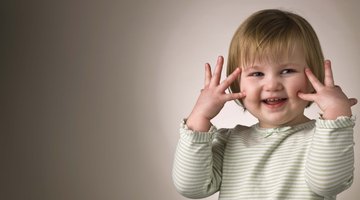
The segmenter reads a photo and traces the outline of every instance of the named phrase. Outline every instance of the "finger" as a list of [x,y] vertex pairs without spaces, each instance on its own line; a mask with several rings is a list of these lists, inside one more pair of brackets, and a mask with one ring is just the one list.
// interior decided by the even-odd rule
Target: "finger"
[[212,75],[211,74],[211,68],[208,62],[207,64],[206,62],[205,67],[205,82],[204,84],[205,88],[209,86]]
[[217,62],[214,73],[210,82],[210,87],[214,87],[218,85],[219,85],[220,79],[221,79],[221,75],[223,64],[223,57],[221,56],[219,56],[217,60]]
[[313,87],[316,91],[319,91],[323,86],[323,85],[312,72],[310,69],[311,68],[306,68],[305,71],[305,73]]
[[240,75],[241,74],[241,70],[240,68],[236,68],[224,81],[220,84],[218,89],[221,91],[225,91]]
[[357,102],[358,102],[356,98],[349,98],[350,105],[353,106],[357,104]]
[[299,98],[300,98],[306,101],[315,101],[316,97],[316,94],[310,93],[305,93],[299,92],[298,94]]
[[243,98],[247,95],[243,92],[239,92],[241,93],[231,93],[225,94],[223,97],[225,102],[226,101],[230,101]]
[[325,72],[324,82],[325,86],[328,86],[333,87],[334,85],[333,72],[332,74],[331,64],[330,60],[326,60],[324,64]]

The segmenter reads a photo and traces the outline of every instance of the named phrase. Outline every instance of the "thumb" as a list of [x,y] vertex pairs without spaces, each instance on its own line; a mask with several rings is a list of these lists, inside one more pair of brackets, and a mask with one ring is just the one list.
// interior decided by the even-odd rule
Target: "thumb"
[[239,92],[241,93],[230,93],[225,95],[225,101],[229,101],[243,98],[247,95],[243,92]]
[[314,101],[315,99],[315,94],[311,93],[305,94],[307,93],[298,92],[298,97],[306,101]]

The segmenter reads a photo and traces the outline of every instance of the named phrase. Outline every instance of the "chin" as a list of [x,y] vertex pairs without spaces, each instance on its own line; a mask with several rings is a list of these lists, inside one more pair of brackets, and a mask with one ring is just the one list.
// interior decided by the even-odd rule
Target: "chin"
[[278,127],[286,125],[290,123],[291,123],[291,119],[289,122],[289,118],[279,117],[272,117],[271,119],[267,120],[260,120],[258,121],[262,124],[265,124],[270,127]]

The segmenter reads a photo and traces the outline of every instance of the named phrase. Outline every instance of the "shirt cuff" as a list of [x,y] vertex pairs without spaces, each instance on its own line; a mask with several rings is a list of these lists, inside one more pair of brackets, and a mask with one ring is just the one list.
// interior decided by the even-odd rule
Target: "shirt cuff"
[[322,119],[320,118],[316,120],[316,127],[323,128],[327,128],[331,129],[338,128],[342,128],[353,127],[355,124],[355,117],[351,116],[353,117],[343,116],[341,116],[334,120],[328,120]]
[[188,128],[188,127],[186,124],[186,119],[183,119],[180,125],[180,136],[181,138],[189,141],[195,143],[207,143],[213,140],[214,133],[217,131],[217,128],[213,125],[212,124],[209,130],[210,131],[204,132],[194,131]]

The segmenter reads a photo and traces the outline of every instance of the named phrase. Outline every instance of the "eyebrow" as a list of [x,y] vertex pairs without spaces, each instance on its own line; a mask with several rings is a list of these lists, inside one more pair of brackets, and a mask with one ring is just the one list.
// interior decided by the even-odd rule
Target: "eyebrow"
[[254,65],[252,66],[248,66],[243,68],[244,73],[245,72],[252,71],[260,70],[261,67],[257,66],[258,65]]
[[293,66],[298,66],[299,67],[303,65],[296,63],[282,63],[278,65],[281,66],[290,66],[288,65]]
[[[278,63],[280,64],[276,64],[275,66],[280,67],[293,66],[297,67],[301,67],[302,65],[303,64],[293,63]],[[248,69],[257,70],[264,68],[266,68],[269,66],[264,65],[266,66],[262,65],[254,65],[250,66],[244,67],[244,70],[250,70]]]

